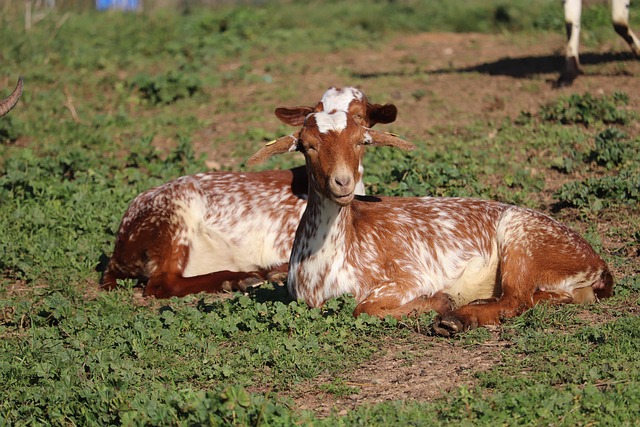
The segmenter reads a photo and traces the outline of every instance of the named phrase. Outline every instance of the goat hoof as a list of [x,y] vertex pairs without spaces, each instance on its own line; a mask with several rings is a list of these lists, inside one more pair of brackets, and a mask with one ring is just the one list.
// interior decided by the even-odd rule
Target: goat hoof
[[264,283],[264,279],[257,277],[249,277],[247,278],[242,280],[237,283],[237,289],[242,292],[245,292],[250,289],[258,287],[263,283]]
[[464,326],[460,320],[455,317],[451,316],[437,316],[434,322],[433,327],[436,334],[446,337],[450,337],[464,330]]
[[566,87],[571,86],[576,78],[582,73],[578,60],[574,56],[566,60],[565,68],[555,83],[555,88]]
[[272,282],[276,282],[281,283],[285,281],[287,277],[287,273],[285,272],[271,272],[267,274],[267,279]]

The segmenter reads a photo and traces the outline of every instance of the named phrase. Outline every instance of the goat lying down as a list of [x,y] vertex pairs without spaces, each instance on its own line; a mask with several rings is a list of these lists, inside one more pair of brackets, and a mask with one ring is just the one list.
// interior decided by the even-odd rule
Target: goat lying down
[[396,317],[435,310],[440,314],[433,326],[438,333],[447,336],[478,325],[498,324],[501,318],[514,317],[541,300],[559,303],[591,302],[612,295],[613,279],[605,263],[582,237],[564,225],[541,213],[532,210],[491,201],[468,198],[438,198],[362,197],[354,195],[355,184],[362,177],[358,169],[366,146],[391,146],[409,150],[415,147],[394,135],[359,126],[348,114],[340,111],[333,113],[319,112],[308,115],[301,130],[261,149],[249,159],[248,165],[256,164],[276,154],[299,150],[304,154],[309,178],[309,200],[295,235],[289,266],[288,287],[291,295],[314,307],[319,307],[328,299],[347,293],[353,294],[357,303],[354,315],[364,313],[380,317],[390,315]]
[[[269,277],[271,273],[286,272],[295,230],[306,205],[307,175],[303,166],[289,170],[241,173],[227,172],[211,172],[182,177],[142,193],[133,200],[122,219],[116,239],[114,251],[101,280],[101,288],[109,290],[115,288],[117,279],[134,278],[146,284],[143,294],[163,298],[201,292],[218,292],[231,289],[241,289]],[[395,121],[397,108],[391,104],[382,105],[369,103],[363,93],[355,88],[348,87],[342,89],[330,88],[315,107],[278,108],[275,113],[284,123],[299,126],[311,111],[345,111],[357,121],[368,126]],[[364,194],[364,185],[360,182],[357,191]]]

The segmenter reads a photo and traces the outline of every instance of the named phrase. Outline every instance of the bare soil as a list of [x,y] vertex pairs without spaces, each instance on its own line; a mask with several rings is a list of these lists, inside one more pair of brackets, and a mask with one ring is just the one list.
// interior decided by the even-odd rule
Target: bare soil
[[298,409],[314,411],[318,416],[327,416],[333,413],[341,415],[363,404],[371,405],[387,401],[430,401],[444,395],[453,389],[464,385],[472,386],[476,380],[475,374],[489,369],[502,362],[500,350],[509,345],[506,341],[494,340],[472,348],[467,348],[460,343],[416,334],[408,341],[400,343],[388,341],[380,350],[379,355],[354,370],[338,376],[343,384],[352,388],[355,393],[339,398],[322,387],[335,381],[335,376],[320,376],[309,382],[295,387],[289,394],[294,400]]
[[[212,100],[224,100],[224,107],[211,111],[204,109],[196,112],[201,120],[210,120],[211,124],[193,137],[196,150],[207,153],[211,167],[237,167],[246,159],[238,154],[238,141],[231,136],[255,126],[274,133],[280,124],[272,113],[278,106],[314,105],[329,86],[359,86],[375,103],[394,103],[400,110],[396,122],[387,126],[411,140],[425,140],[435,130],[449,130],[454,136],[470,124],[480,122],[500,123],[505,117],[514,118],[522,111],[535,112],[544,104],[566,94],[590,92],[595,95],[623,91],[630,96],[629,108],[637,111],[640,104],[640,62],[634,58],[623,41],[617,39],[594,50],[583,50],[581,58],[584,73],[569,87],[555,87],[563,62],[564,39],[563,35],[521,36],[475,34],[425,33],[420,35],[399,36],[387,42],[374,44],[369,48],[342,50],[325,54],[301,53],[286,56],[252,58],[250,75],[240,81],[231,81],[212,91]],[[242,66],[241,60],[221,66],[227,71]],[[636,124],[635,131],[640,134],[640,124]]]

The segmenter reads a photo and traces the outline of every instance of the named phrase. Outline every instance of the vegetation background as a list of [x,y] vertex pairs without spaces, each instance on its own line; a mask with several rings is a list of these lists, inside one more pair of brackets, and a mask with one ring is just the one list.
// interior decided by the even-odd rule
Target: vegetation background
[[[293,1],[247,2],[144,1],[138,13],[96,12],[91,1],[0,1],[0,96],[8,94],[21,74],[26,86],[19,105],[0,124],[0,425],[553,425],[636,425],[640,406],[640,267],[640,121],[640,65],[612,31],[606,2],[587,1],[583,15],[583,63],[585,72],[571,88],[553,88],[562,63],[564,26],[560,1]],[[400,322],[350,316],[355,303],[349,296],[331,301],[320,311],[290,300],[281,284],[269,283],[247,295],[199,295],[163,301],[142,298],[134,283],[126,282],[115,292],[99,292],[97,285],[125,207],[139,192],[184,174],[211,169],[244,170],[244,160],[264,142],[291,131],[272,116],[275,106],[311,105],[332,85],[359,85],[375,103],[393,102],[400,108],[397,122],[385,128],[417,143],[421,149],[409,154],[383,149],[369,151],[365,163],[367,189],[371,194],[487,197],[539,209],[579,230],[610,264],[616,278],[616,296],[591,306],[538,307],[498,327],[473,331],[449,340],[430,335],[431,315]],[[274,160],[264,168],[282,168],[302,163],[294,155]],[[632,27],[640,28],[637,2],[631,4]]]

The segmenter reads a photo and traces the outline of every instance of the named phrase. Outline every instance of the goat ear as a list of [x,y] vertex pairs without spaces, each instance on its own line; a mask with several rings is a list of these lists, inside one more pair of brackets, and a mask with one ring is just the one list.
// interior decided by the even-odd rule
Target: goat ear
[[311,107],[305,106],[299,106],[301,107],[288,108],[284,107],[276,108],[275,115],[284,123],[293,126],[301,126],[308,114],[312,113],[315,110]]
[[299,134],[297,133],[291,135],[279,138],[269,142],[257,152],[249,158],[246,164],[248,166],[253,166],[262,163],[271,157],[275,155],[297,150],[298,144],[297,146]]
[[372,126],[377,123],[387,124],[395,121],[397,114],[397,107],[393,104],[387,104],[383,105],[377,104],[367,104],[367,110],[369,111],[369,115],[370,125]]
[[387,146],[396,147],[406,151],[412,151],[417,147],[412,143],[408,142],[400,138],[396,135],[391,133],[379,131],[378,130],[368,129],[365,133],[364,141],[366,145],[379,146]]

